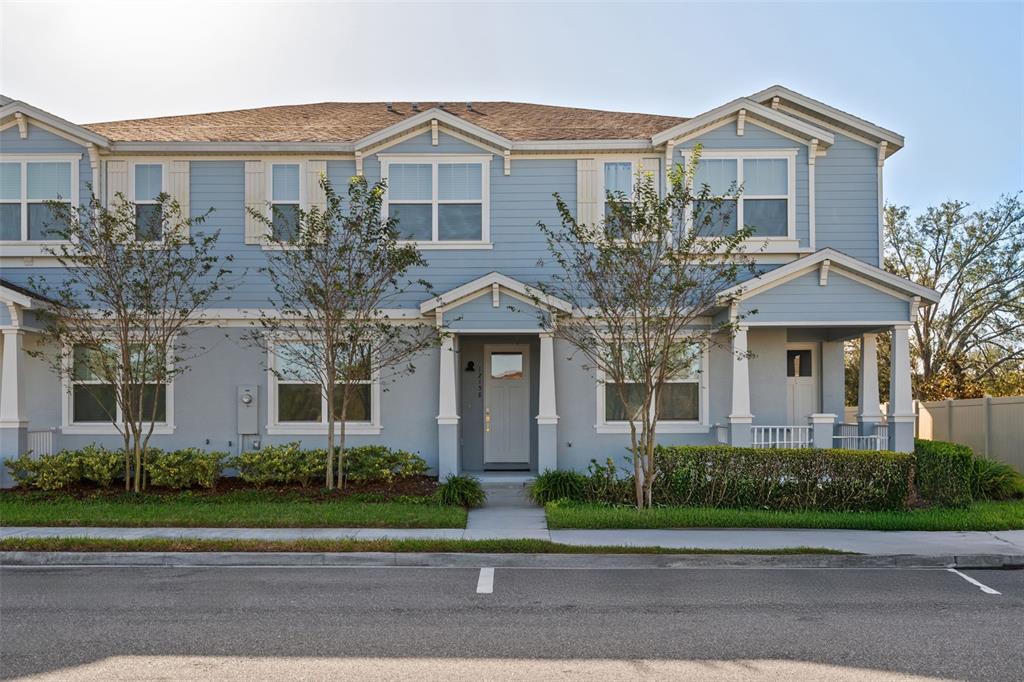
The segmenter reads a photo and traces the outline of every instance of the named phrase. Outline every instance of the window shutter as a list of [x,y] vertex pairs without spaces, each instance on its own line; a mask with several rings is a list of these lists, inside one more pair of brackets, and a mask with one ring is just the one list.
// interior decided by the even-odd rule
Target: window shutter
[[111,160],[106,162],[107,178],[106,206],[112,209],[119,193],[123,195],[126,199],[129,197],[128,178],[128,162],[124,160]]
[[321,177],[327,174],[327,161],[310,161],[305,165],[307,166],[306,199],[309,209],[317,208],[321,211],[325,210],[326,206],[326,196],[321,184]]
[[577,222],[592,227],[596,225],[598,217],[598,207],[601,202],[602,183],[598,173],[598,161],[594,159],[577,159]]
[[265,163],[261,161],[245,161],[245,244],[263,244],[265,237],[269,236],[269,226],[252,215],[250,211],[255,211],[262,215],[266,215],[266,206],[267,200]]
[[[190,216],[190,161],[171,161],[168,165],[168,186],[171,197],[177,201],[180,207],[182,220],[187,220]],[[181,225],[182,232],[181,237],[185,239],[189,239],[189,227],[187,223]]]

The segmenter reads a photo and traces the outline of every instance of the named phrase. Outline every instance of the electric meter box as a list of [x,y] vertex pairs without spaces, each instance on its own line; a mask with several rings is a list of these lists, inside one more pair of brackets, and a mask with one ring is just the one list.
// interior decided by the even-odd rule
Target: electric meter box
[[247,435],[258,434],[258,390],[257,386],[239,386],[237,389],[237,433],[241,435]]

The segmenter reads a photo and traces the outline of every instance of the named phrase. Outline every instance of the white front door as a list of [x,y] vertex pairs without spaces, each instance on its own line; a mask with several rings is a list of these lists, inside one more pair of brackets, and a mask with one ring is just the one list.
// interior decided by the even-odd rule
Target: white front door
[[530,464],[530,423],[529,412],[530,392],[529,349],[528,345],[484,345],[484,464]]
[[812,344],[789,344],[786,351],[787,409],[788,425],[807,425],[809,415],[819,412],[816,346]]

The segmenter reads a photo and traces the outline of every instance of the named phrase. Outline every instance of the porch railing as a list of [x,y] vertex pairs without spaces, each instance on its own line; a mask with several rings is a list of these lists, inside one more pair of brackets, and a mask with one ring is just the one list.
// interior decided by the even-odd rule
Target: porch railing
[[27,447],[36,456],[53,454],[53,430],[40,430],[38,431],[29,431],[27,435]]
[[751,438],[753,447],[770,448],[810,448],[812,443],[812,431],[810,426],[764,425],[751,426]]
[[864,435],[859,434],[859,424],[853,423],[841,423],[836,425],[833,441],[834,447],[842,449],[863,450],[888,450],[888,424],[884,423],[876,424],[874,434]]

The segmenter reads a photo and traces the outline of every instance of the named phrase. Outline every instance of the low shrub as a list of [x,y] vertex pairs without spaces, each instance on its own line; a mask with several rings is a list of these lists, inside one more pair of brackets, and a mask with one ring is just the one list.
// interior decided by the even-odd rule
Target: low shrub
[[983,457],[977,457],[972,461],[971,480],[971,495],[973,500],[1004,500],[1024,498],[1024,476],[1010,465],[1006,463]]
[[775,510],[872,511],[906,508],[913,473],[914,457],[908,453],[822,449],[767,449],[715,446],[659,447],[656,452],[657,477],[654,484],[653,499],[656,504],[709,507],[759,508]]
[[224,469],[227,452],[209,452],[196,448],[187,448],[171,452],[155,451],[149,453],[146,467],[151,485],[175,489],[180,489],[196,487],[213,488]]
[[535,502],[541,505],[559,500],[583,501],[587,484],[587,476],[572,470],[549,470],[539,473],[528,489],[528,495]]
[[974,457],[970,448],[963,445],[940,441],[915,440],[916,475],[915,482],[918,493],[923,500],[933,505],[951,507],[967,507],[972,500],[971,487]]
[[119,451],[111,451],[96,445],[91,445],[79,450],[63,450],[57,453],[34,456],[29,452],[23,453],[17,457],[5,460],[5,466],[19,487],[32,488],[49,491],[66,489],[84,480],[92,482],[101,487],[110,487],[116,479],[123,476],[123,453]]
[[425,474],[428,468],[426,461],[420,455],[401,450],[394,450],[378,445],[368,445],[345,449],[343,464],[345,479],[357,484],[372,483],[392,483],[397,480]]
[[477,478],[471,476],[450,474],[438,487],[434,496],[441,505],[460,506],[467,508],[480,507],[486,500],[486,494]]
[[307,488],[312,482],[324,480],[326,472],[326,450],[302,450],[298,441],[285,444],[265,446],[259,450],[246,451],[228,461],[227,465],[237,470],[240,478],[244,481],[260,487],[272,484],[298,484]]

